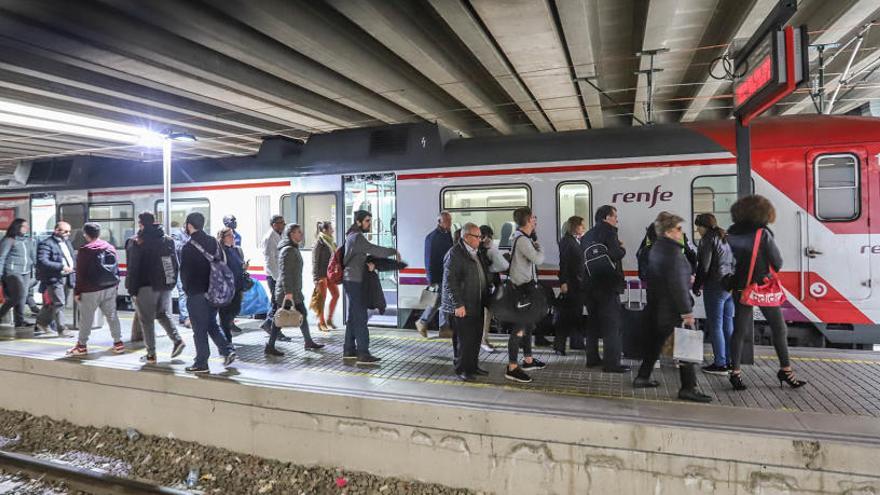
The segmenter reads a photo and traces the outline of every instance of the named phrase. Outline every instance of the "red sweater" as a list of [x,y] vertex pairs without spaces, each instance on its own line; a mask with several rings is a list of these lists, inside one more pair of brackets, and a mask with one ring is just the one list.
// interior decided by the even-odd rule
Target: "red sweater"
[[114,246],[101,239],[97,239],[80,247],[77,253],[76,262],[76,280],[73,294],[78,295],[82,293],[95,292],[105,289],[107,287],[101,287],[97,285],[93,275],[89,273],[91,269],[95,264],[95,260],[99,252],[106,251],[116,254],[116,250]]

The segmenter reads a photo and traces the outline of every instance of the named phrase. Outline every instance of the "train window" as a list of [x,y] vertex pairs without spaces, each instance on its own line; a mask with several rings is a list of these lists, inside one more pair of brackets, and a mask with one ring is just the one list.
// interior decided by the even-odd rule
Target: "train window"
[[860,215],[859,186],[859,162],[856,156],[849,154],[836,154],[817,157],[814,163],[815,209],[818,218],[825,221],[848,221],[856,219]]
[[[104,240],[118,248],[124,247],[127,239],[133,236],[136,231],[136,227],[134,217],[134,204],[130,203],[93,203],[89,204],[88,215],[89,222],[96,222],[100,224],[101,230],[100,238]],[[76,243],[76,240],[72,238],[72,242]]]
[[[210,203],[208,199],[199,198],[197,199],[172,199],[171,204],[171,229],[184,228],[186,216],[195,212],[201,213],[205,218],[205,226],[203,230],[210,235],[215,235],[210,229]],[[164,200],[158,200],[155,204],[155,209],[157,222],[164,223]]]
[[585,182],[563,182],[558,185],[557,190],[557,206],[559,234],[560,238],[564,233],[564,225],[568,218],[576,215],[584,218],[587,229],[592,225],[591,205],[591,192],[589,183]]
[[86,242],[82,232],[82,227],[86,220],[86,208],[84,204],[78,203],[74,204],[63,204],[58,207],[59,220],[69,223],[71,227],[70,239],[75,249],[79,249]]
[[[698,214],[711,213],[716,217],[719,226],[725,228],[732,223],[730,212],[730,208],[737,198],[736,175],[719,175],[717,176],[705,176],[696,178],[692,183],[692,206],[693,220]],[[699,234],[694,228],[693,235],[693,241],[699,240]]]
[[42,194],[34,194],[31,196],[30,209],[30,224],[32,235],[36,239],[41,240],[49,236],[53,233],[56,222],[56,200],[53,193],[44,193]]
[[452,216],[454,229],[460,228],[465,222],[472,222],[478,225],[488,225],[494,230],[496,241],[501,248],[510,248],[510,236],[515,230],[512,213],[516,208],[530,206],[530,189],[524,185],[504,185],[502,186],[464,187],[452,187],[444,188],[441,192],[441,209],[449,211]]
[[316,226],[319,221],[330,221],[336,228],[336,195],[332,193],[325,194],[301,194],[297,196],[297,215],[296,222],[304,228],[304,236],[303,245],[304,249],[311,249],[315,242],[317,235],[317,230]]
[[293,209],[292,194],[283,194],[280,199],[280,213],[284,218],[286,222],[293,222]]

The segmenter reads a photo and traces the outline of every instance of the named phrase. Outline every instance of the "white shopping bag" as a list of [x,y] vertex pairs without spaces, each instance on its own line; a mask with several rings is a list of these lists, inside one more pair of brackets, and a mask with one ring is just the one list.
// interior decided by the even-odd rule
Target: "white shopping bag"
[[429,286],[422,290],[420,295],[419,304],[422,308],[426,308],[435,306],[438,298],[439,297],[439,293],[436,286]]
[[694,363],[702,363],[704,355],[703,335],[702,331],[676,327],[675,329],[673,345],[673,358],[680,361]]

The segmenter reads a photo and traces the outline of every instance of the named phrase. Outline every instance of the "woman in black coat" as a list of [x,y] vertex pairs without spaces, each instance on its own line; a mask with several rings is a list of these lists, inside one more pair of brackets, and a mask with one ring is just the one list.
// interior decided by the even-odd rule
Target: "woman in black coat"
[[[752,195],[740,199],[731,206],[731,213],[734,223],[728,230],[728,242],[731,248],[736,262],[733,297],[735,305],[734,330],[731,342],[732,371],[729,378],[734,390],[743,390],[747,388],[742,379],[740,366],[744,339],[753,334],[753,307],[740,304],[740,298],[744,289],[753,281],[763,281],[769,274],[771,266],[776,273],[782,268],[782,258],[773,236],[767,225],[774,222],[776,217],[775,209],[768,199],[759,195]],[[780,307],[760,307],[761,311],[772,332],[772,340],[780,365],[777,377],[781,383],[786,383],[793,388],[799,388],[807,383],[797,379],[790,364],[787,342],[787,327]],[[748,281],[748,276],[755,238],[758,229],[763,229],[752,279]]]
[[565,356],[566,352],[566,341],[569,335],[584,340],[583,319],[585,266],[584,252],[580,241],[586,231],[585,218],[578,216],[572,216],[565,223],[564,228],[565,232],[559,242],[559,254],[560,266],[559,273],[560,291],[562,298],[559,322],[555,330],[554,347],[556,354]]
[[[690,294],[691,265],[684,253],[685,243],[681,217],[670,214],[659,216],[655,223],[657,237],[648,254],[647,263],[647,321],[651,327],[648,332],[650,341],[643,361],[633,384],[635,388],[647,388],[659,386],[659,382],[649,379],[664,343],[677,327],[683,325],[694,328],[693,301]],[[712,398],[696,390],[696,374],[694,364],[681,362],[679,366],[681,386],[678,396],[680,399],[698,402],[711,402]]]

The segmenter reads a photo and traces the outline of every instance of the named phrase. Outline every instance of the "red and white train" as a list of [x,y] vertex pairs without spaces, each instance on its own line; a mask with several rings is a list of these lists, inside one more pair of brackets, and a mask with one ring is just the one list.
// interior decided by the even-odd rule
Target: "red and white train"
[[[397,247],[410,267],[383,280],[391,312],[373,319],[374,324],[406,325],[420,308],[418,299],[424,286],[423,238],[434,227],[439,210],[449,210],[458,225],[467,221],[492,225],[502,248],[511,229],[511,213],[516,207],[530,205],[539,218],[538,234],[549,254],[539,277],[555,281],[557,265],[556,239],[563,221],[573,213],[591,219],[597,206],[610,203],[619,209],[621,237],[629,251],[624,263],[628,276],[635,279],[635,250],[648,224],[664,209],[690,219],[702,212],[713,212],[723,226],[729,223],[729,207],[736,198],[734,127],[732,120],[689,124],[463,139],[433,124],[410,124],[340,131],[314,136],[305,144],[281,138],[269,138],[255,157],[188,161],[175,164],[171,220],[179,223],[188,211],[203,211],[215,231],[224,215],[235,214],[254,275],[262,275],[259,240],[268,228],[268,217],[277,212],[307,228],[305,257],[314,238],[311,226],[319,220],[332,220],[342,227],[350,223],[352,211],[366,207],[375,214],[373,242]],[[880,229],[871,225],[880,221],[880,119],[844,116],[801,116],[757,120],[752,127],[754,191],[771,199],[778,210],[774,231],[785,261],[781,275],[789,297],[785,318],[795,323],[792,338],[807,345],[880,343],[880,293],[872,289],[880,280]],[[134,218],[140,210],[162,211],[160,164],[84,157],[21,164],[16,174],[22,184],[0,192],[0,218],[18,215],[29,219],[37,232],[48,232],[60,217],[77,226],[88,220],[101,222],[112,241],[119,245],[134,231]]]

